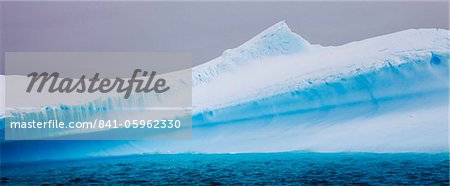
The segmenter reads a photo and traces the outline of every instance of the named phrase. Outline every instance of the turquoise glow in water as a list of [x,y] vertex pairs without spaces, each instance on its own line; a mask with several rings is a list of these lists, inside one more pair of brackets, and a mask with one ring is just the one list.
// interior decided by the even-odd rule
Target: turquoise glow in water
[[198,184],[202,185],[261,184],[269,185],[280,184],[363,184],[417,184],[421,185],[428,184],[436,184],[449,185],[449,154],[384,154],[362,153],[259,153],[257,154],[179,154],[171,155],[165,154],[130,156],[121,157],[38,163],[31,164],[12,164],[3,166],[1,183],[14,185],[19,184],[125,184]]

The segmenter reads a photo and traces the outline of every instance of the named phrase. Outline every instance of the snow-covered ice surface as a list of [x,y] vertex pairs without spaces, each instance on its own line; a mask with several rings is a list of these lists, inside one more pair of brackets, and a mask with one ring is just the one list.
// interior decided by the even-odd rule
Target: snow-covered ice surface
[[47,159],[65,159],[149,153],[225,153],[303,151],[330,152],[448,152],[448,103],[450,43],[449,31],[441,29],[412,29],[338,46],[327,47],[311,44],[300,36],[292,32],[284,22],[280,22],[235,49],[226,50],[223,55],[192,69],[193,77],[193,134],[192,140],[178,141],[2,141],[2,160],[8,162]]

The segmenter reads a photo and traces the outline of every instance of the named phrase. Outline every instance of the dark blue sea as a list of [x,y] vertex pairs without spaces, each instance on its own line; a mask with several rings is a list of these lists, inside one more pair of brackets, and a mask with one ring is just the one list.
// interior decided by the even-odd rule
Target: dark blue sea
[[15,185],[19,184],[34,185],[56,185],[60,184],[79,185],[93,184],[108,185],[144,185],[155,184],[178,185],[304,185],[344,185],[348,184],[371,185],[449,185],[449,154],[386,154],[364,153],[305,153],[268,153],[246,154],[171,154],[140,155],[79,160],[46,162],[35,163],[9,164],[2,166],[1,185]]

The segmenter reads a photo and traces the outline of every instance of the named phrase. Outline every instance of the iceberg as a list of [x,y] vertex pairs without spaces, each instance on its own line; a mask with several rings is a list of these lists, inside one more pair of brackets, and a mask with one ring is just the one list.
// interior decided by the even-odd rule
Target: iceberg
[[[132,140],[110,141],[5,141],[3,138],[1,152],[3,162],[14,162],[40,160],[69,159],[151,153],[229,153],[302,151],[325,152],[422,152],[430,153],[448,152],[449,80],[450,39],[448,30],[440,29],[412,29],[349,43],[339,46],[328,46],[314,45],[290,30],[284,20],[267,29],[237,48],[227,50],[220,56],[208,62],[192,68],[192,139],[183,141],[152,141]],[[156,100],[153,96],[131,96],[129,102],[149,103]],[[26,120],[37,119],[43,115],[28,113],[19,116],[27,116]],[[13,112],[3,114],[3,132],[5,118],[19,115]],[[114,104],[125,105],[130,103],[121,103],[120,99],[114,99]],[[94,105],[101,107],[109,102],[98,102]],[[62,104],[66,107],[80,107],[80,105]],[[46,104],[40,103],[42,108],[55,104]],[[84,105],[93,104],[93,100]]]

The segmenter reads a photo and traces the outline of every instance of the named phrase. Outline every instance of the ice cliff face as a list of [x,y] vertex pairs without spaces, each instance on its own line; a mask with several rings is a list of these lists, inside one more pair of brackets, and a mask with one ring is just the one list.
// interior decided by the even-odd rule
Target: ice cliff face
[[[193,68],[193,139],[186,141],[82,141],[38,141],[2,142],[2,155],[6,161],[26,161],[42,159],[60,159],[161,152],[177,153],[190,152],[211,153],[304,151],[336,152],[448,152],[448,101],[450,45],[449,30],[429,29],[408,30],[333,47],[326,47],[311,44],[290,30],[284,22],[280,22],[235,49],[226,50],[223,55],[206,63]],[[37,151],[29,147],[39,144],[42,149]],[[150,98],[138,102],[150,102]]]
[[[290,32],[292,37],[291,42],[297,44],[290,44],[291,49],[282,47],[278,48],[272,47],[276,51],[281,48],[286,52],[281,56],[279,51],[269,56],[261,55],[255,59],[251,58],[243,61],[239,60],[230,62],[222,59],[231,57],[224,55],[209,62],[194,68],[194,82],[203,82],[208,81],[208,83],[194,83],[193,94],[194,111],[212,110],[225,107],[240,105],[254,101],[262,100],[269,97],[296,92],[303,92],[320,87],[325,88],[330,84],[348,83],[355,81],[353,86],[342,85],[342,91],[334,96],[342,102],[347,99],[360,100],[369,99],[371,93],[374,99],[396,94],[406,94],[411,92],[400,91],[389,85],[403,79],[407,82],[409,77],[402,77],[407,73],[417,73],[411,70],[429,71],[417,74],[417,76],[432,77],[436,76],[431,74],[443,72],[437,76],[442,77],[438,86],[445,89],[447,76],[445,66],[447,64],[449,43],[448,31],[431,29],[408,30],[335,47],[324,47],[317,45],[310,45],[294,33],[288,31],[287,26],[282,33]],[[322,89],[311,95],[305,95],[307,100],[317,100],[317,96],[326,90]],[[248,42],[255,43],[266,43],[260,34]],[[374,85],[378,82],[377,78],[384,78],[388,81],[386,85]],[[231,51],[247,51],[248,43]],[[400,74],[387,76],[386,72],[400,70]],[[355,97],[350,94],[360,92],[367,97]],[[307,105],[311,103],[303,100],[295,100],[300,104]],[[325,102],[336,99],[322,99],[320,104],[329,104]],[[277,35],[280,30],[274,29],[268,29],[276,32],[268,35]],[[275,42],[265,46],[279,45]],[[219,68],[222,66],[232,66],[228,68]],[[410,65],[419,67],[405,68]],[[410,88],[418,89],[417,85]],[[367,83],[361,80],[367,78]],[[214,75],[208,74],[212,70]],[[411,78],[409,83],[415,82]],[[222,63],[228,65],[217,65]],[[263,33],[268,34],[267,30]]]

